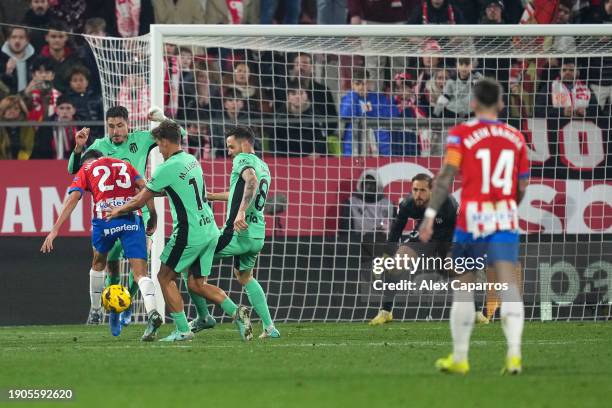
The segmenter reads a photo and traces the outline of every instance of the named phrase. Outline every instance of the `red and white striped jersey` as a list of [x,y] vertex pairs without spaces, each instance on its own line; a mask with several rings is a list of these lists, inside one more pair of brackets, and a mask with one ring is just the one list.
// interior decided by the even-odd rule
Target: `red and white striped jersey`
[[[135,182],[141,177],[134,167],[130,164],[119,159],[108,157],[104,157],[91,161],[84,164],[74,178],[68,192],[76,191],[80,191],[81,195],[86,191],[91,191],[94,201],[93,218],[104,218],[106,210],[112,207],[119,207],[131,200],[137,194]],[[139,209],[137,214],[142,215]]]
[[473,234],[475,237],[488,235],[496,231],[511,230],[518,230],[518,216],[517,201],[518,179],[529,177],[529,164],[525,138],[517,129],[500,121],[475,119],[463,123],[449,130],[447,141],[447,163],[458,166],[463,180],[459,213],[457,220],[457,228]]

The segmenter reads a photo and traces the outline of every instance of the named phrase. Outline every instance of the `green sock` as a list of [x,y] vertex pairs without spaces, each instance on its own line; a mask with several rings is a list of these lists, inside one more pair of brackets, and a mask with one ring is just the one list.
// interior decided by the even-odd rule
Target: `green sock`
[[128,290],[132,299],[133,299],[138,292],[139,288],[138,284],[134,280],[133,272],[130,269],[128,277]]
[[266,299],[265,294],[261,286],[256,279],[253,278],[244,286],[248,297],[249,301],[256,312],[262,320],[265,329],[269,327],[269,326],[273,324],[272,320],[267,303]]
[[187,318],[184,311],[180,311],[182,312],[170,313],[170,314],[174,321],[177,329],[180,333],[190,332],[189,326],[188,323]]
[[220,305],[224,312],[230,316],[230,318],[234,316],[238,308],[238,307],[228,296]]
[[189,290],[188,291],[189,295],[196,308],[197,314],[200,319],[205,319],[209,315],[209,311],[207,305],[206,299],[198,294]]
[[113,276],[107,273],[106,275],[105,282],[105,287],[107,287],[111,285],[118,284],[120,283],[120,277],[119,275],[115,276]]

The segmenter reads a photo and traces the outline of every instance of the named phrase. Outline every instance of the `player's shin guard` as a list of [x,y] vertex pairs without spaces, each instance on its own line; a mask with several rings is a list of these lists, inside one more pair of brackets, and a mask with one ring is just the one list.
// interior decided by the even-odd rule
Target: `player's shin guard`
[[453,295],[453,301],[450,313],[450,323],[453,342],[453,358],[455,362],[459,362],[467,360],[471,333],[474,325],[475,315],[474,297],[473,292],[456,290]]
[[91,308],[97,310],[101,308],[101,293],[104,289],[105,277],[105,271],[96,271],[91,269],[89,274],[90,278],[90,294]]
[[502,300],[501,309],[501,315],[502,327],[507,341],[508,347],[507,358],[517,357],[521,357],[521,341],[524,323],[524,305],[517,286],[513,284],[509,284],[508,290],[502,292],[501,296]]
[[262,320],[264,328],[267,328],[273,325],[273,322],[269,310],[267,303],[266,297],[263,289],[256,279],[253,278],[244,286],[250,303],[257,313]]
[[189,295],[196,308],[197,314],[200,319],[205,319],[209,314],[208,306],[205,298],[190,290],[187,291]]
[[137,286],[140,290],[143,300],[145,308],[147,315],[150,315],[152,311],[156,310],[155,287],[152,279],[148,277],[143,277],[138,281]]

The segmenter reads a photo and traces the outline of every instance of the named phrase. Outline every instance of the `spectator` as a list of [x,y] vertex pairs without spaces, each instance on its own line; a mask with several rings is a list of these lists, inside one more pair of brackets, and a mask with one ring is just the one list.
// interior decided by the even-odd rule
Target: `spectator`
[[236,61],[233,66],[233,75],[226,75],[224,81],[224,86],[228,88],[233,88],[237,93],[246,102],[245,111],[249,114],[258,113],[258,102],[260,98],[260,93],[257,85],[255,76],[251,75],[251,70],[248,64],[244,61]]
[[478,24],[480,16],[480,6],[483,0],[451,0],[453,7],[461,12],[464,21],[462,22],[465,24]]
[[[574,36],[556,36],[554,37],[547,37],[544,42],[544,50],[546,51],[550,50],[556,53],[571,53],[576,51],[576,42]],[[573,0],[560,0],[558,4],[556,13],[553,22],[557,24],[570,24],[572,14]],[[558,65],[554,63],[550,65],[556,66]]]
[[417,70],[416,87],[417,99],[421,99],[425,92],[425,85],[433,75],[435,71],[436,71],[444,66],[444,59],[438,56],[430,55],[431,54],[441,53],[441,48],[439,44],[436,40],[429,40],[423,45],[422,50],[423,54],[417,63]]
[[413,13],[409,19],[408,24],[464,24],[464,19],[460,10],[450,4],[449,0],[423,0],[420,7],[415,8]]
[[87,8],[87,4],[86,0],[56,0],[53,10],[58,19],[63,22],[65,26],[70,28],[70,30],[63,30],[68,31],[75,33],[82,33],[85,20],[84,16]]
[[138,68],[132,68],[129,73],[120,86],[116,105],[123,106],[128,110],[130,121],[130,129],[138,126],[142,126],[148,123],[147,113],[151,105],[150,88],[143,75],[138,73]]
[[[401,117],[408,118],[421,119],[426,117],[426,112],[418,106],[416,94],[416,83],[413,75],[409,72],[405,72],[396,75],[393,88],[393,98],[394,110]],[[416,156],[418,153],[417,135],[415,131],[405,130],[407,131],[396,131],[392,132],[392,154],[400,156]],[[410,129],[416,129],[416,126],[405,124],[404,127]]]
[[600,0],[599,6],[592,5],[591,15],[589,19],[591,23],[600,24],[604,23],[605,24],[612,24],[612,0]]
[[[333,96],[329,89],[322,83],[315,80],[312,62],[312,55],[305,53],[298,53],[293,57],[291,69],[287,77],[291,81],[295,80],[299,82],[301,87],[308,93],[308,99],[312,104],[312,113],[317,116],[324,117],[326,122],[322,124],[326,130],[327,134],[335,134],[337,130],[337,124],[335,121],[338,115]],[[287,93],[281,94],[278,93],[283,92],[284,84],[277,84],[277,100],[282,104],[286,99]]]
[[[284,10],[284,16],[277,22],[284,24],[298,24],[299,22],[301,4],[299,0],[287,0],[283,2]],[[277,14],[279,4],[278,0],[261,0],[260,5],[261,24],[273,24],[275,15]]]
[[205,24],[260,24],[260,2],[256,0],[229,1],[225,0],[208,0],[205,8],[206,18]]
[[153,0],[138,0],[140,1],[129,0],[115,1],[114,15],[108,17],[107,21],[115,19],[116,23],[116,28],[119,36],[126,38],[134,37],[144,35],[150,31],[149,26],[155,23],[154,14]]
[[509,102],[508,111],[511,118],[529,118],[533,117],[534,111],[535,96],[537,91],[539,78],[544,62],[542,59],[519,59],[512,62],[509,79]]
[[245,102],[240,93],[233,88],[225,88],[223,91],[223,113],[215,118],[216,123],[212,126],[212,144],[214,157],[226,157],[225,138],[225,132],[229,127],[237,125],[240,122],[244,123],[248,121],[248,116],[244,109],[245,107]]
[[55,113],[56,102],[61,93],[53,87],[54,73],[52,64],[49,58],[40,56],[34,59],[32,63],[32,79],[24,91],[29,109],[28,120],[35,121],[42,121],[46,120]]
[[394,216],[395,209],[391,201],[384,195],[383,191],[384,187],[380,181],[375,170],[369,169],[363,172],[355,186],[355,191],[348,200],[343,203],[340,209],[339,232],[345,232],[357,235],[359,238],[368,233],[372,233],[381,232],[386,234],[388,232],[390,223]]
[[171,118],[176,117],[178,111],[179,95],[180,68],[177,54],[179,50],[175,44],[165,43],[164,46],[164,99],[165,115]]
[[198,0],[155,0],[153,3],[155,24],[203,24],[206,20],[205,12],[201,2]]
[[[342,97],[340,105],[340,116],[345,122],[345,126],[342,141],[343,154],[347,156],[354,155],[391,155],[390,139],[390,131],[380,128],[379,119],[392,117],[398,115],[393,115],[393,106],[385,94],[381,93],[368,91],[368,72],[362,69],[354,69],[352,75],[351,85],[353,89]],[[366,126],[366,118],[372,118],[371,122],[377,123],[376,129],[371,129]]]
[[[70,70],[68,75],[69,83],[69,88],[65,95],[72,103],[76,110],[76,119],[86,121],[103,121],[103,109],[100,95],[96,93],[89,84],[90,73],[84,66],[76,65]],[[103,128],[97,127],[92,127],[91,134],[95,137],[101,137],[103,134]]]
[[1,48],[0,57],[0,79],[8,86],[12,93],[20,92],[25,89],[31,77],[30,65],[35,52],[34,48],[29,42],[28,33],[25,28],[17,27],[10,27],[8,34],[8,39]]
[[[608,56],[598,57],[589,58],[589,80],[591,88],[596,97],[599,108],[605,111],[609,112],[612,104],[612,57]],[[593,22],[597,23],[612,24],[612,0],[602,0],[597,17]],[[609,38],[602,38],[598,40],[605,46],[608,44]]]
[[38,29],[30,31],[30,42],[37,51],[40,51],[45,44],[44,34],[44,30],[48,28],[50,23],[57,17],[49,5],[49,0],[31,0],[30,5],[30,9],[27,11],[22,24],[29,27],[35,27]]
[[280,113],[287,118],[287,123],[275,128],[274,145],[270,148],[277,156],[309,156],[313,158],[326,154],[326,135],[324,131],[314,119],[313,112],[313,106],[309,98],[308,92],[302,88],[300,82],[294,79],[288,83],[287,88],[286,105]]
[[50,58],[54,66],[55,77],[54,82],[54,86],[61,92],[65,92],[68,88],[68,81],[67,74],[71,67],[77,64],[79,61],[74,55],[73,49],[67,45],[68,39],[67,33],[64,25],[58,22],[52,22],[49,26],[49,30],[45,37],[47,44],[42,49],[40,55]]
[[36,138],[31,159],[68,159],[74,147],[77,128],[74,126],[59,126],[63,123],[75,121],[76,108],[67,96],[60,96],[57,100],[56,111],[48,120],[58,122],[58,126],[52,127],[47,126],[43,127],[39,127],[36,133]]
[[210,132],[206,123],[190,122],[186,125],[188,152],[200,160],[213,158],[210,140]]
[[576,61],[570,58],[562,61],[560,75],[552,81],[543,83],[536,97],[536,101],[535,116],[550,119],[570,119],[574,118],[581,119],[588,117],[597,117],[597,105],[594,96],[584,82],[579,79],[579,71],[576,66]]
[[444,86],[449,78],[447,69],[436,69],[429,80],[425,84],[424,91],[420,96],[420,105],[423,110],[425,110],[427,116],[430,117],[434,116],[439,117],[441,116],[434,113],[438,98],[443,95]]
[[317,24],[345,24],[347,20],[347,0],[317,0]]
[[434,110],[435,115],[439,115],[444,112],[444,117],[456,117],[465,118],[470,114],[471,110],[470,103],[472,88],[475,83],[483,77],[480,73],[473,71],[473,61],[469,58],[457,58],[456,77],[447,80],[443,90],[443,94],[438,98],[436,106]]
[[31,156],[34,144],[35,134],[34,128],[30,126],[11,126],[10,122],[23,121],[27,119],[27,108],[21,97],[13,95],[6,97],[0,101],[0,123],[4,123],[0,128],[0,159],[9,159],[28,160]]
[[[101,90],[100,75],[94,53],[87,41],[81,49],[79,53],[79,57],[83,61],[83,65],[90,71],[90,85],[96,94],[101,94]],[[106,23],[104,19],[97,17],[86,20],[84,28],[86,35],[97,37],[107,37],[106,27]]]
[[505,24],[503,13],[504,9],[504,2],[501,0],[486,0],[484,4],[484,12],[480,20],[480,24]]
[[177,118],[186,118],[185,108],[196,98],[196,89],[194,70],[193,71],[194,64],[192,49],[188,47],[179,47],[179,56],[178,61],[180,70],[179,73],[179,94]]
[[[414,1],[410,0],[379,1],[379,0],[348,0],[348,14],[351,24],[405,24],[408,18],[409,12],[413,7]],[[369,74],[370,82],[374,90],[379,91],[385,89],[385,80],[390,80],[396,74],[405,70],[406,66],[406,61],[404,57],[365,56],[366,68]]]
[[189,100],[182,117],[179,115],[179,119],[199,120],[204,120],[209,121],[215,115],[219,115],[222,110],[221,94],[220,89],[217,85],[211,84],[209,74],[206,63],[195,71],[195,97]]

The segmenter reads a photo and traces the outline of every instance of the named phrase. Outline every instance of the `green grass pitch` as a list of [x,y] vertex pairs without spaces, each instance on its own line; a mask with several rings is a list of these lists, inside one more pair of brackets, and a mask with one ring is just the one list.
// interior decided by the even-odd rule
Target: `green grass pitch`
[[[432,362],[450,351],[451,345],[448,324],[443,322],[395,323],[373,329],[362,323],[322,324],[316,323],[279,325],[283,339],[242,343],[232,325],[224,324],[198,334],[193,342],[173,344],[142,343],[138,340],[144,326],[128,326],[119,338],[111,337],[107,326],[48,326],[0,328],[0,406],[133,407],[367,407],[601,407],[609,404],[612,379],[612,325],[608,322],[574,322],[526,323],[523,352],[524,374],[516,377],[501,377],[499,373],[505,350],[505,341],[499,323],[475,327],[470,354],[471,372],[465,377],[443,375],[434,370]],[[10,403],[7,399],[7,388],[70,388],[74,393],[73,402]],[[161,330],[162,335],[168,334],[173,325],[167,324]]]

